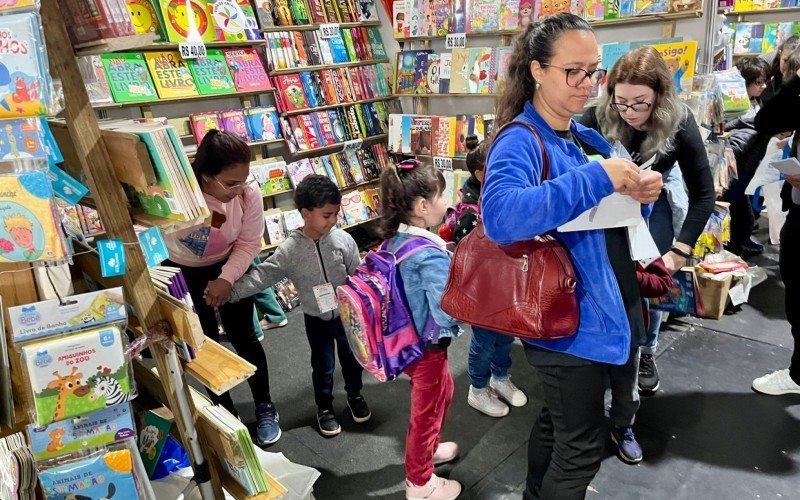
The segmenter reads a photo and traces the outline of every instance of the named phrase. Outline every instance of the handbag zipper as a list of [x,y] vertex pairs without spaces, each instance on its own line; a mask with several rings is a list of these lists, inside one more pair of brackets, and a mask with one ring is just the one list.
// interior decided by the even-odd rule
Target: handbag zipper
[[529,259],[528,255],[524,255],[523,258],[523,262],[522,271],[524,272],[528,272],[529,268]]

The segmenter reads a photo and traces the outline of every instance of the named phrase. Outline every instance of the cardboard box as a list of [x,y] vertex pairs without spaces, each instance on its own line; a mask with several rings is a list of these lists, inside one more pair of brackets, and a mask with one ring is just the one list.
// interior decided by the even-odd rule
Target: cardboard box
[[701,317],[709,319],[719,319],[723,316],[729,296],[729,292],[733,277],[729,275],[724,280],[717,280],[698,275],[697,278],[697,284],[698,294],[703,310]]

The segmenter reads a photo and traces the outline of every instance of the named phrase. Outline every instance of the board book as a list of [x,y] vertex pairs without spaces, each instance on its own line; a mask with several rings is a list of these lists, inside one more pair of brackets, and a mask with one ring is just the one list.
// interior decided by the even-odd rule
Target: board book
[[0,90],[0,118],[15,118],[29,116],[42,116],[48,114],[48,106],[50,99],[50,85],[49,70],[44,43],[41,37],[40,19],[37,13],[26,12],[0,16]]
[[232,94],[236,92],[235,85],[226,60],[222,50],[216,49],[208,50],[205,58],[192,59],[188,61],[189,68],[194,78],[194,82],[200,95]]
[[133,462],[135,458],[130,449],[121,449],[41,471],[39,477],[46,498],[59,499],[81,498],[102,499],[121,498],[134,500],[140,498],[133,474]]
[[199,95],[191,72],[186,62],[177,51],[167,51],[163,52],[145,52],[145,58],[155,85],[159,98],[178,98],[195,96]]
[[273,107],[257,107],[253,108],[248,108],[244,110],[245,118],[248,134],[253,142],[277,140],[282,137],[278,119],[277,110]]

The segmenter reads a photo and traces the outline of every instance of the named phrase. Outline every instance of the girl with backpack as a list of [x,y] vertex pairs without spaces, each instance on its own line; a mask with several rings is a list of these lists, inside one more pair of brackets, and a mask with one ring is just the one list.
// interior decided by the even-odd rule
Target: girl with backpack
[[406,498],[436,500],[455,499],[461,491],[461,485],[456,481],[436,477],[433,466],[454,460],[458,453],[458,445],[452,442],[440,442],[441,430],[454,393],[454,382],[448,366],[447,350],[452,338],[461,334],[457,321],[443,312],[440,305],[448,275],[451,259],[443,239],[424,229],[441,223],[447,207],[443,196],[445,181],[441,173],[430,164],[422,164],[416,160],[408,160],[384,171],[381,178],[382,210],[381,234],[388,242],[388,250],[396,252],[402,245],[419,238],[432,242],[433,246],[419,250],[398,264],[404,292],[417,332],[424,332],[430,319],[435,323],[435,340],[427,343],[423,356],[404,371],[411,378],[411,412],[406,440]]

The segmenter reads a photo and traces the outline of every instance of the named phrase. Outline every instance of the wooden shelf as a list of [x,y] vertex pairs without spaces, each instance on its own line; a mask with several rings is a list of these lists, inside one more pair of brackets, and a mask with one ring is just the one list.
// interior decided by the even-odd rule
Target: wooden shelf
[[201,347],[195,351],[195,359],[184,365],[185,371],[191,374],[206,387],[216,394],[220,395],[245,381],[255,373],[256,367],[211,339],[207,337]]
[[[675,20],[701,18],[703,13],[701,9],[686,12],[659,14],[654,14],[642,16],[626,17],[618,19],[588,21],[593,28],[602,28],[623,25],[644,24],[671,21]],[[467,38],[510,36],[518,34],[521,30],[499,30],[495,31],[472,33],[466,33]],[[398,42],[409,42],[433,40],[445,40],[447,36],[431,36],[427,37],[394,38]]]
[[495,98],[499,94],[491,93],[492,94],[484,93],[456,93],[440,94],[432,93],[430,94],[394,94],[393,96],[397,98],[444,98],[448,97],[457,98],[467,98],[471,97],[486,98]]
[[195,228],[203,224],[207,217],[202,217],[188,221],[180,221],[154,216],[135,209],[131,209],[131,216],[135,222],[146,227],[159,227],[164,234],[182,230]]
[[285,194],[292,193],[294,192],[293,188],[288,190],[280,191],[275,193],[265,194],[262,193],[262,198],[269,198]]
[[[266,40],[262,39],[260,40],[228,41],[222,41],[204,42],[206,48],[209,49],[230,48],[245,47],[260,46],[266,44]],[[151,51],[174,50],[178,50],[179,44],[178,42],[156,42],[149,45],[137,48],[138,51]]]
[[800,12],[800,7],[780,7],[778,8],[756,10],[752,10],[736,11],[732,9],[720,9],[718,12],[727,16],[734,16],[757,15],[782,14]]
[[201,95],[188,97],[157,99],[145,101],[122,103],[115,103],[92,105],[95,110],[114,109],[120,108],[143,107],[180,103],[227,98],[240,98],[244,96],[248,96],[261,95],[275,92],[275,89],[246,92],[239,92],[226,94]]
[[[307,25],[275,26],[262,29],[261,31],[265,33],[269,33],[291,31],[307,31],[318,30],[320,26],[319,24],[309,24]],[[336,23],[341,29],[357,27],[378,27],[382,24],[377,20],[375,21],[369,21],[346,23]]]
[[354,228],[363,225],[379,220],[382,217],[378,216],[380,217],[375,217],[361,221],[356,223],[343,226],[339,229],[345,230]]
[[[301,157],[326,154],[338,152],[344,148],[345,143],[338,143],[333,145],[307,150],[299,150],[293,153],[288,153],[293,157]],[[379,135],[370,136],[365,138],[361,138],[364,143],[384,140],[388,139],[388,134],[377,134]]]
[[349,186],[341,188],[340,187],[340,191],[343,192],[349,191],[362,187],[377,183],[380,181],[380,178],[377,178],[369,180]]
[[352,62],[327,64],[283,69],[273,69],[268,71],[269,76],[275,76],[298,73],[308,71],[316,71],[328,69],[344,68],[364,66],[386,63],[390,62],[388,58],[384,58],[382,59],[376,59],[357,61]]
[[145,34],[98,40],[81,44],[74,46],[76,56],[82,56],[102,54],[106,53],[133,50],[140,50],[144,47],[151,46],[155,41],[156,35],[152,34]]
[[733,54],[732,56],[733,58],[752,57],[757,57],[763,55],[762,53],[741,53],[737,54]]
[[377,102],[391,100],[397,97],[394,95],[380,97],[350,102],[307,108],[285,112],[280,114],[280,116],[284,117],[297,115],[307,113],[326,110],[349,106],[372,103]]

